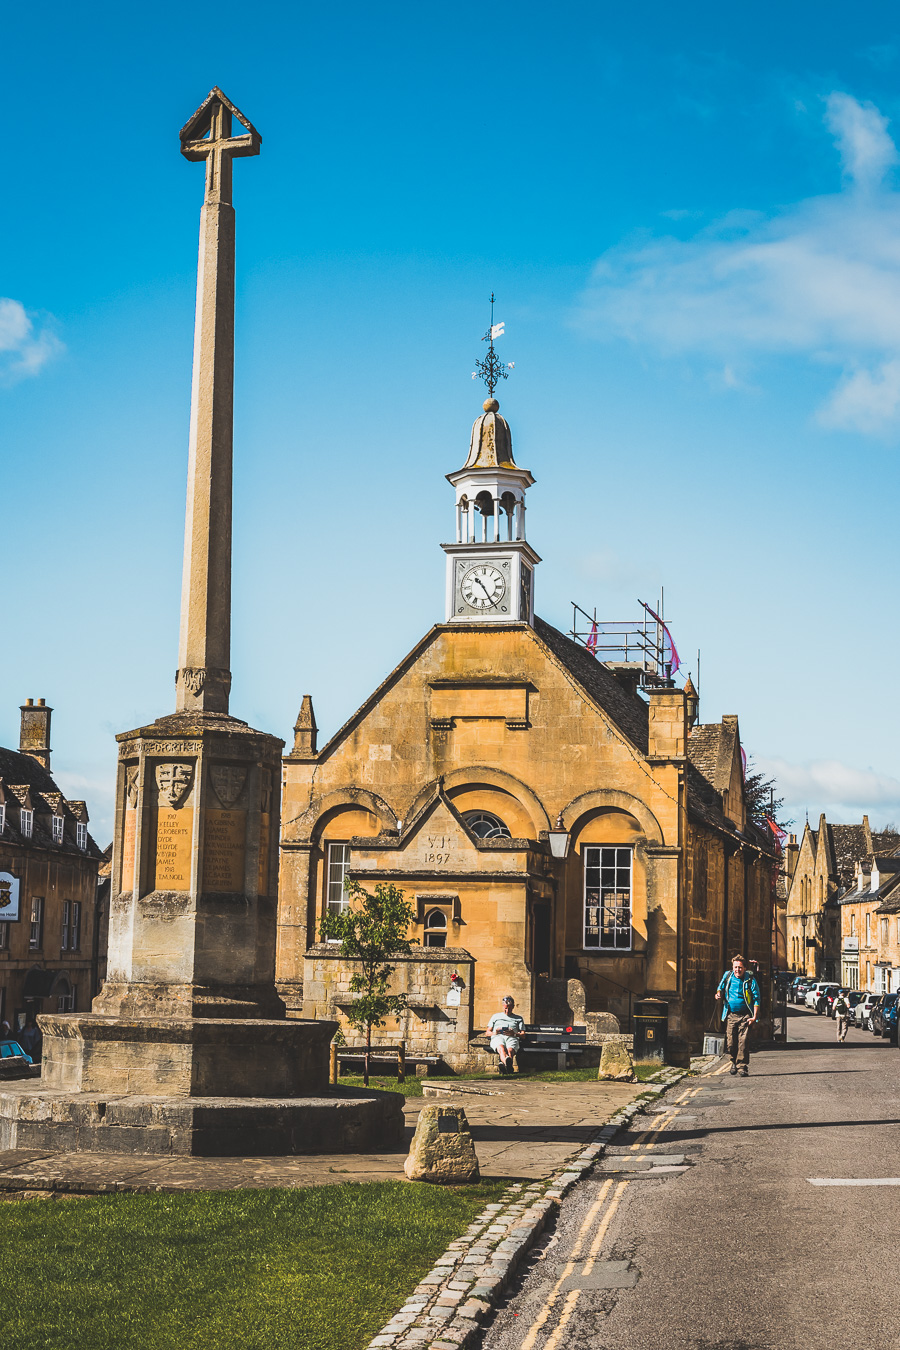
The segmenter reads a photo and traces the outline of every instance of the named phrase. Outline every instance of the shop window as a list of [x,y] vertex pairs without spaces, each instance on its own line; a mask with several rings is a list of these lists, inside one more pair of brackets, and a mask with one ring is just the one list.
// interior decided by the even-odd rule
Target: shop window
[[57,997],[57,1013],[68,1013],[76,1011],[76,988],[72,985],[67,992],[60,992]]
[[507,839],[511,837],[509,829],[501,819],[493,814],[481,811],[472,811],[464,814],[463,819],[470,832],[480,839]]
[[584,851],[584,949],[617,950],[630,949],[632,945],[632,849],[614,846],[585,846]]
[[438,948],[447,947],[447,917],[440,909],[432,909],[426,914],[424,922],[424,946]]

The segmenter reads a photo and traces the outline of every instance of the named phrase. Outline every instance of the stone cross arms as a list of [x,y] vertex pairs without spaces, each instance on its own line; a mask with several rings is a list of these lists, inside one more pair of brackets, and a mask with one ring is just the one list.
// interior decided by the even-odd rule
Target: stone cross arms
[[[205,203],[231,204],[232,188],[232,158],[259,155],[262,137],[251,123],[217,86],[213,88],[206,99],[180,131],[181,152],[186,158],[193,161],[206,161],[206,180]],[[233,116],[245,128],[248,134],[235,137],[231,134]]]

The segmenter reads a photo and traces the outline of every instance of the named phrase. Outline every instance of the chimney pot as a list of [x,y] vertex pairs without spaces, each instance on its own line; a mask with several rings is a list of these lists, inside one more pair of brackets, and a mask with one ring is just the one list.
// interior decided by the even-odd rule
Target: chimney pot
[[19,751],[32,757],[49,772],[50,766],[50,729],[52,710],[41,698],[36,705],[32,699],[28,699],[25,704],[20,706],[21,718]]

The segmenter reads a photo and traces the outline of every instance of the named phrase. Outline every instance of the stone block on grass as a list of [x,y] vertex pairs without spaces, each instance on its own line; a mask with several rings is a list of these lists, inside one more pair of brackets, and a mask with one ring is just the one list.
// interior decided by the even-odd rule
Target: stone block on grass
[[404,1169],[407,1179],[442,1184],[458,1184],[478,1181],[480,1176],[478,1161],[464,1109],[460,1107],[426,1106],[421,1111]]
[[634,1082],[636,1078],[630,1051],[622,1042],[606,1042],[603,1046],[598,1074],[598,1081],[611,1081]]

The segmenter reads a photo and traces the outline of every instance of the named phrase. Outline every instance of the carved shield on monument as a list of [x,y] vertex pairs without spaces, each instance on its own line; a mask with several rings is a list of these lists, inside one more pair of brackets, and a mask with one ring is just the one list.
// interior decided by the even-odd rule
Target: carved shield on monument
[[214,790],[219,800],[226,809],[232,808],[241,796],[246,783],[248,770],[244,766],[214,765],[210,767],[210,776]]
[[156,780],[162,801],[172,809],[177,808],[184,800],[191,788],[194,770],[192,764],[175,762],[160,764],[156,766]]

